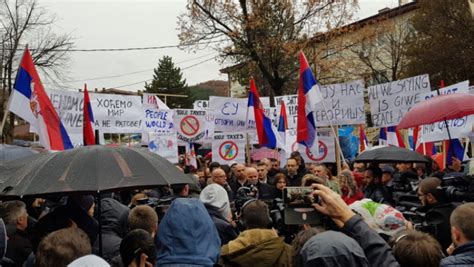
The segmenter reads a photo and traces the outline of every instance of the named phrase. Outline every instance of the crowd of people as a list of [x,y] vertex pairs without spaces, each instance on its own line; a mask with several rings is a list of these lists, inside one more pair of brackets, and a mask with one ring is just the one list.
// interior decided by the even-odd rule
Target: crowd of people
[[[230,166],[203,160],[197,169],[186,166],[177,166],[195,179],[194,184],[179,184],[152,189],[115,192],[97,196],[73,194],[43,198],[26,198],[3,201],[0,205],[0,266],[219,266],[470,266],[474,265],[474,203],[454,203],[443,196],[440,192],[444,174],[462,171],[460,162],[455,159],[450,167],[442,171],[435,165],[401,163],[395,164],[383,164],[345,163],[338,173],[334,165],[319,163],[306,164],[298,152],[294,152],[281,169],[279,160],[266,158],[250,164],[235,163]],[[277,228],[271,214],[273,200],[282,199],[285,187],[311,186],[312,194],[318,201],[311,206],[326,219],[320,224],[283,225],[283,229]],[[399,200],[395,189],[401,185],[407,187],[418,196],[420,210],[431,223],[417,225],[396,208]],[[151,201],[157,199],[167,201]]]

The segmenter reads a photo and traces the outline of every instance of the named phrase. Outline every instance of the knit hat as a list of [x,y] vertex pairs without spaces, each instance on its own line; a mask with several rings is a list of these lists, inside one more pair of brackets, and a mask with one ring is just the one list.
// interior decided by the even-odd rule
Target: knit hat
[[71,267],[110,267],[110,265],[103,259],[95,255],[88,255],[78,258],[66,266]]
[[224,218],[227,218],[230,212],[231,212],[230,208],[229,199],[226,190],[221,186],[217,184],[213,183],[214,184],[207,185],[202,191],[199,198],[202,203],[213,207],[218,209],[218,210]]
[[91,195],[83,195],[81,196],[71,196],[69,200],[68,199],[68,204],[70,204],[70,202],[77,204],[80,207],[85,211],[87,212],[91,208],[94,203],[94,197]]
[[399,232],[406,229],[406,220],[401,212],[388,205],[375,202],[370,199],[361,199],[363,200],[357,201],[350,205],[350,208],[356,212],[363,217],[365,222],[372,228],[380,234],[384,234],[389,236],[393,236]]

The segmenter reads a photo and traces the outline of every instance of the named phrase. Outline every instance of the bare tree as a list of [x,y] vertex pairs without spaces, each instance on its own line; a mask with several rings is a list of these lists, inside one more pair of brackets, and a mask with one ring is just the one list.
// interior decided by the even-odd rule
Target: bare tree
[[[14,76],[25,45],[29,45],[35,63],[46,76],[57,76],[61,74],[61,69],[68,60],[67,54],[68,50],[72,48],[73,43],[70,35],[58,35],[52,32],[52,28],[56,20],[55,16],[47,12],[47,10],[39,6],[37,0],[0,0],[0,36],[1,46],[0,65],[2,69],[0,75],[2,90],[2,98],[1,103],[0,118],[3,118],[6,101],[12,90]],[[9,123],[5,126],[3,140],[11,140],[12,134],[14,116],[10,115]]]
[[[220,52],[221,60],[236,64],[241,63],[247,63],[250,73],[257,70],[270,87],[272,93],[279,95],[283,93],[285,85],[294,78],[298,68],[297,61],[297,52],[312,45],[311,37],[321,31],[331,32],[349,21],[356,6],[356,0],[268,0],[264,1],[256,0],[189,0],[186,13],[182,14],[178,19],[181,44],[194,44],[199,49],[202,43],[210,45]],[[297,84],[291,84],[294,89]]]

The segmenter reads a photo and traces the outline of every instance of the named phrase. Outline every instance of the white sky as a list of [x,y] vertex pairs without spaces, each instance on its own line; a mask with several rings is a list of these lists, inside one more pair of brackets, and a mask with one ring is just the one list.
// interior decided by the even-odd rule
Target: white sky
[[[177,35],[177,16],[185,11],[186,0],[157,0],[151,1],[123,0],[119,1],[105,0],[40,0],[39,3],[50,12],[55,13],[58,18],[57,25],[58,33],[71,33],[74,38],[75,49],[116,48],[141,47],[175,45],[179,43]],[[80,89],[86,81],[89,89],[96,88],[117,88],[129,90],[143,90],[144,81],[152,78],[153,69],[157,66],[158,60],[165,55],[171,56],[176,65],[182,69],[214,57],[217,53],[211,50],[203,50],[196,53],[189,53],[176,48],[168,48],[156,50],[128,51],[114,52],[72,52],[70,64],[67,70],[67,81],[60,81],[61,86],[55,86],[46,82],[46,87],[53,89]],[[220,74],[219,69],[224,68],[216,60],[210,60],[202,64],[183,70],[183,75],[187,80],[189,86],[212,79],[227,80],[226,75]],[[360,9],[356,17],[362,18],[375,14],[381,8],[398,6],[398,0],[359,0]],[[124,76],[104,79],[93,79],[118,75]]]

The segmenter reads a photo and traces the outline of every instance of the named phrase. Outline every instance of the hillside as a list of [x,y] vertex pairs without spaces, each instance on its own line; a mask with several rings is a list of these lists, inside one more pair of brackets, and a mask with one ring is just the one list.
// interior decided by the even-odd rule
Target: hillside
[[227,96],[228,94],[228,83],[227,81],[215,80],[211,80],[202,83],[196,84],[198,85],[189,86],[192,97],[196,100],[207,100],[209,96]]

